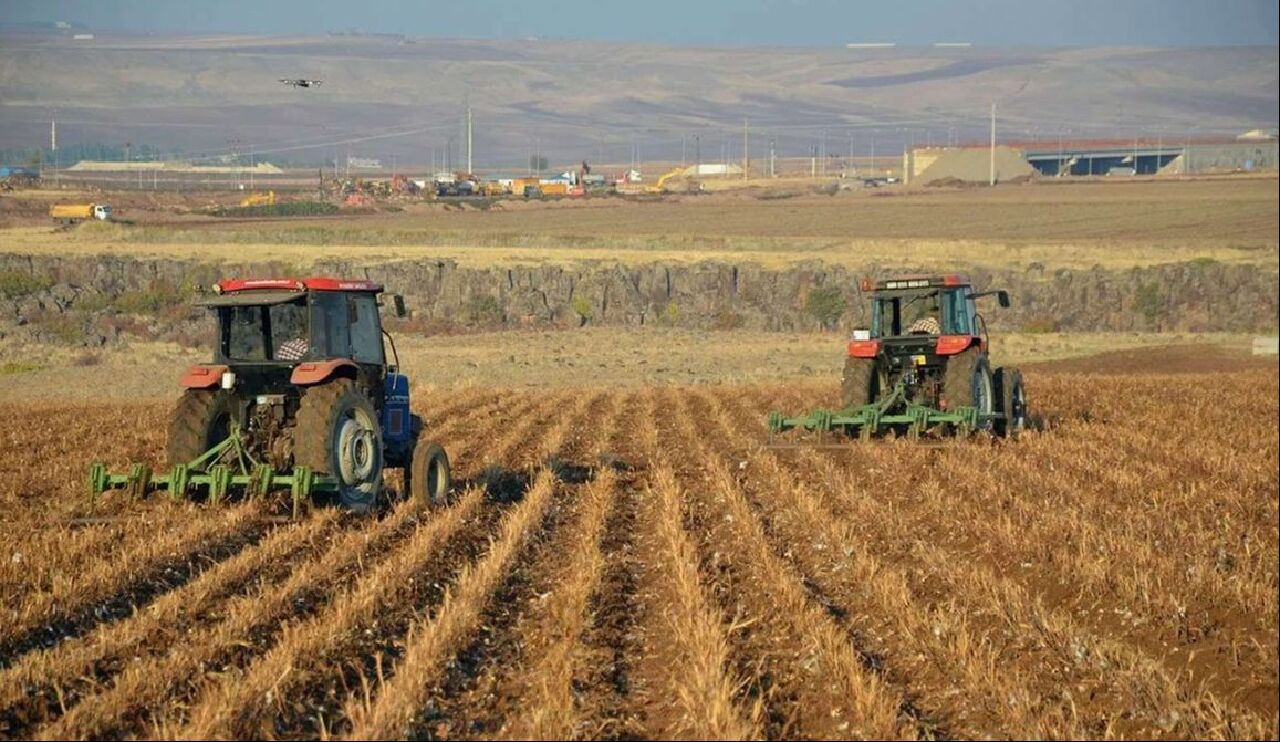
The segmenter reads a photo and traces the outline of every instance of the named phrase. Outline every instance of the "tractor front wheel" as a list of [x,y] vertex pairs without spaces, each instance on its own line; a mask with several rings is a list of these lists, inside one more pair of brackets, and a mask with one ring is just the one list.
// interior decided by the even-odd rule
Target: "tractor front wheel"
[[167,453],[169,466],[191,462],[227,438],[230,434],[233,407],[231,398],[225,391],[215,390],[190,389],[185,391],[171,413],[168,430]]
[[1000,401],[1002,417],[996,424],[996,433],[1003,437],[1015,439],[1027,425],[1027,402],[1024,384],[1020,371],[1013,368],[998,368],[994,376],[995,397]]
[[326,474],[337,480],[339,499],[344,506],[355,512],[368,512],[374,508],[381,490],[384,464],[383,442],[377,413],[371,403],[349,379],[337,379],[324,384],[308,388],[303,392],[298,412],[294,435],[294,464],[309,467],[313,472]]
[[437,507],[445,504],[451,485],[450,464],[446,453],[441,445],[432,441],[419,440],[414,444],[411,464],[406,470],[406,489],[415,502],[421,507]]

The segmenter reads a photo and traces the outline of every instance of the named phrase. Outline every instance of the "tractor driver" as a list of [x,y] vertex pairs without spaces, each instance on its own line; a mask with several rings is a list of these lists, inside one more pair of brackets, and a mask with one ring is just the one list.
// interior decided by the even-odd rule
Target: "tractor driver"
[[934,292],[917,304],[911,323],[908,327],[907,334],[940,335],[942,331],[941,324],[939,320],[940,312],[938,294]]
[[281,361],[298,361],[303,359],[310,349],[306,326],[305,308],[301,304],[291,303],[273,307],[272,316],[273,328],[279,328],[279,333],[272,332],[278,337],[286,338],[276,346],[274,358]]

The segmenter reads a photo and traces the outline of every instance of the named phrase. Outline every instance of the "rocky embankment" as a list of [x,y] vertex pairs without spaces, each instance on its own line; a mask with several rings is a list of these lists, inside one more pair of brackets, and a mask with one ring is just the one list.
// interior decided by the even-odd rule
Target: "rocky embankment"
[[[864,303],[856,290],[861,276],[884,274],[875,264],[858,271],[816,263],[799,263],[782,271],[745,263],[541,266],[462,268],[450,261],[421,260],[371,264],[336,259],[315,264],[306,273],[372,277],[405,296],[413,315],[401,331],[444,331],[490,327],[607,325],[616,326],[667,325],[726,329],[805,330],[824,326],[850,328],[863,322]],[[1255,266],[1229,265],[1206,260],[1128,270],[1030,270],[971,273],[979,288],[1007,288],[1014,306],[1002,311],[993,305],[986,312],[992,330],[1055,331],[1275,331],[1279,288],[1276,272]],[[297,268],[273,263],[214,265],[192,261],[108,257],[66,258],[0,255],[0,333],[20,332],[37,338],[95,345],[110,342],[124,333],[162,339],[190,340],[208,332],[208,322],[188,307],[201,289],[222,276],[297,275]]]

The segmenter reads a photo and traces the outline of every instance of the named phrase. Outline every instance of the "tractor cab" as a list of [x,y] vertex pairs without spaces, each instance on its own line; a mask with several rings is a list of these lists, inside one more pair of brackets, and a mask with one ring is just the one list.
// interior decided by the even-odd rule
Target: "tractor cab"
[[985,352],[987,345],[986,324],[977,307],[977,299],[996,294],[1001,307],[1009,306],[1008,293],[1002,290],[975,293],[969,277],[960,273],[936,276],[903,276],[872,282],[868,279],[862,283],[862,290],[871,294],[870,328],[855,331],[847,350],[850,357],[869,358],[883,357],[888,366],[901,367],[907,359],[915,366],[938,366],[946,358],[976,347]]
[[358,365],[385,366],[383,335],[377,299],[382,287],[374,282],[312,278],[308,279],[224,280],[214,286],[216,296],[203,304],[217,312],[218,337],[214,355],[216,363],[241,364],[288,364],[346,359]]

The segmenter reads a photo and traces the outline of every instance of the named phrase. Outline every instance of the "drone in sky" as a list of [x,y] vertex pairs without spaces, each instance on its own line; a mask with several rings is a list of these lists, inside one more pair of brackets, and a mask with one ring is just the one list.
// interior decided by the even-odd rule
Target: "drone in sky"
[[280,79],[279,82],[296,88],[308,88],[321,85],[323,81],[316,79]]

